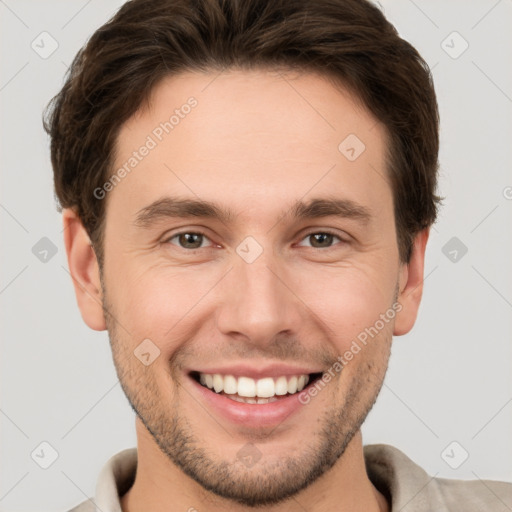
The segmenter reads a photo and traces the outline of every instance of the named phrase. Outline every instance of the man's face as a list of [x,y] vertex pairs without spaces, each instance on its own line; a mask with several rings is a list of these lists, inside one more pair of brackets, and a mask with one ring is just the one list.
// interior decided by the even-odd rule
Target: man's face
[[[225,497],[252,505],[276,502],[302,489],[335,464],[364,420],[379,392],[386,371],[394,320],[376,322],[394,306],[402,270],[397,247],[392,196],[385,169],[385,139],[383,127],[348,95],[316,75],[291,76],[259,71],[231,71],[220,75],[187,73],[164,81],[155,89],[151,106],[126,122],[119,135],[115,169],[121,168],[150,137],[156,144],[107,195],[103,291],[114,361],[123,389],[156,446],[203,487]],[[271,381],[294,388],[292,376],[313,375],[331,369],[333,377],[312,397],[311,381],[301,394],[276,395],[267,403],[241,403],[200,384],[214,374],[263,379],[261,395]],[[189,216],[149,215],[148,205],[167,198],[210,202],[233,213],[231,217]],[[308,205],[315,200],[341,200],[339,215],[316,208],[316,215],[295,216],[297,201]],[[373,327],[372,334],[340,371],[335,364],[362,332]],[[198,104],[180,111],[181,115],[169,134],[156,128],[192,97]],[[241,394],[252,394],[253,379],[236,381]],[[232,387],[233,378],[214,381]]]

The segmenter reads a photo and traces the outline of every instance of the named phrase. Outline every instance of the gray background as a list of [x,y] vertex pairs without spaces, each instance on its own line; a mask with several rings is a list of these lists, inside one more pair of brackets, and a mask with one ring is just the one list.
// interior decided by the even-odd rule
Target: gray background
[[[441,194],[447,198],[428,245],[424,297],[417,325],[410,335],[395,338],[391,362],[382,392],[363,429],[364,444],[382,442],[397,446],[432,475],[451,478],[512,480],[512,345],[511,341],[512,275],[512,172],[512,70],[512,0],[472,1],[383,0],[380,5],[403,37],[417,47],[433,70],[441,113]],[[99,333],[86,328],[77,308],[65,256],[60,215],[56,212],[47,139],[41,124],[41,110],[62,85],[64,72],[82,43],[121,5],[122,1],[54,1],[0,0],[1,73],[0,80],[2,166],[0,208],[2,251],[0,266],[1,348],[1,454],[0,511],[63,511],[93,495],[98,472],[107,458],[124,448],[135,446],[134,417],[115,375],[106,332]],[[59,45],[52,55],[39,55],[50,50],[52,41],[41,33],[46,30]],[[40,442],[48,442],[59,455],[46,470],[39,466],[52,463],[52,449]],[[55,246],[56,254],[42,252],[50,246],[45,237]]]

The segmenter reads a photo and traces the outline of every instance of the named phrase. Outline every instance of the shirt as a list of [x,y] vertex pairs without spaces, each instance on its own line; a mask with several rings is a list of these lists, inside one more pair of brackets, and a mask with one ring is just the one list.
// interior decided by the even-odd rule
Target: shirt
[[[387,499],[392,512],[445,512],[450,511],[473,512],[510,512],[512,508],[512,483],[487,480],[458,480],[432,477],[397,448],[384,444],[371,444],[363,447],[366,468],[369,479],[373,484]],[[101,471],[97,483],[95,500],[89,499],[67,512],[122,512],[120,498],[133,485],[137,463],[137,448],[131,448],[122,451],[110,458]]]

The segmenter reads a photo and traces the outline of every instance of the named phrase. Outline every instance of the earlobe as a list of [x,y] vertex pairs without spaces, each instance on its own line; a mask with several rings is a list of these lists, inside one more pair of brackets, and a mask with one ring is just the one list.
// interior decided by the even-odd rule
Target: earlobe
[[63,211],[64,240],[69,269],[72,279],[79,308],[84,322],[92,329],[101,331],[106,329],[106,325],[103,310],[101,280],[100,282],[99,268],[96,256],[88,235],[80,219],[74,210],[66,207]]
[[397,336],[406,334],[411,330],[415,323],[422,296],[424,275],[424,263],[426,246],[429,235],[429,227],[416,234],[413,244],[411,258],[408,264],[403,263],[400,270],[398,302],[401,306],[400,310],[397,314],[393,334]]

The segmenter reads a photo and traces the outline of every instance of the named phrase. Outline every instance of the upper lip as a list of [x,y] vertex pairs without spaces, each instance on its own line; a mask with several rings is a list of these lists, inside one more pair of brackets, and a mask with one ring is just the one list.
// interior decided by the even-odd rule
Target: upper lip
[[256,366],[245,363],[233,364],[189,369],[191,370],[187,373],[195,372],[209,374],[232,375],[236,377],[244,376],[256,379],[267,377],[271,377],[276,378],[282,376],[290,376],[317,373],[322,373],[323,369],[314,368],[310,366],[298,366],[279,363],[260,365]]

